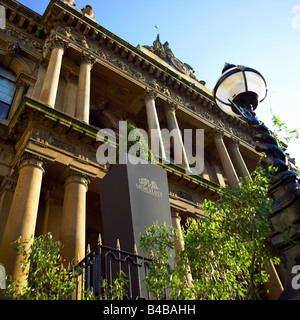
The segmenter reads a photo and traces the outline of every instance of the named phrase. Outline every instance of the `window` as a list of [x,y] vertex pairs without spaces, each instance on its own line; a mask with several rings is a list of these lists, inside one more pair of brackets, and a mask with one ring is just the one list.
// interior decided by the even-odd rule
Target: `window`
[[0,66],[0,118],[2,118],[6,119],[8,115],[14,96],[16,89],[15,81],[16,77],[14,73],[11,71],[4,68]]

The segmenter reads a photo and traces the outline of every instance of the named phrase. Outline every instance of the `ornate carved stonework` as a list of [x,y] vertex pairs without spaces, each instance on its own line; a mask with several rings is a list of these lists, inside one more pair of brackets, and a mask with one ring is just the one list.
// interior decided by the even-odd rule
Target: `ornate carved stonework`
[[93,67],[94,63],[95,65],[96,59],[87,51],[82,51],[82,52],[78,61],[79,64],[83,63],[87,63],[91,65]]
[[49,136],[48,143],[51,145],[64,150],[73,154],[75,154],[76,148],[75,146],[68,143],[55,137],[51,136]]
[[158,97],[158,93],[156,91],[149,88],[146,88],[145,93],[145,99],[148,100],[146,99],[150,100],[154,100]]
[[84,174],[80,172],[72,170],[69,170],[69,171],[66,176],[65,181],[65,185],[69,183],[78,183],[83,184],[88,190],[88,186],[90,182],[90,180],[87,175]]
[[175,102],[173,101],[168,99],[167,102],[167,108],[175,112],[178,108],[180,106]]
[[90,5],[86,5],[85,7],[81,9],[82,12],[90,18],[93,19],[95,19],[95,17],[93,9]]
[[169,42],[165,42],[163,46],[161,42],[160,43],[159,35],[157,35],[157,39],[153,42],[153,46],[143,46],[174,67],[180,72],[187,75],[196,80],[197,80],[195,75],[194,74],[194,69],[189,65],[185,63],[183,63],[178,59],[177,59],[172,51],[169,46]]
[[2,182],[1,184],[0,193],[0,194],[6,190],[14,192],[15,191],[16,183],[17,183],[16,180],[10,177],[5,177]]
[[64,2],[75,7],[76,6],[75,1],[76,0],[61,0]]
[[43,174],[46,170],[47,165],[47,161],[43,158],[33,154],[27,153],[21,157],[21,158],[19,162],[19,169],[24,166],[30,165],[28,166],[33,166],[37,167],[43,171]]
[[71,29],[70,27],[66,27],[62,32],[63,35],[67,38],[75,42],[76,42],[76,41],[73,35],[72,34]]
[[[63,190],[57,190],[57,188],[56,188],[52,190],[48,190],[45,195],[45,201],[46,203],[50,203],[54,205],[62,206],[63,204]],[[59,189],[61,189],[60,187]]]
[[65,51],[66,49],[69,45],[69,41],[68,41],[60,36],[60,34],[53,30],[50,35],[50,37],[46,40],[44,45],[43,48],[43,52],[44,58],[52,48],[61,48]]
[[9,41],[8,44],[7,50],[7,54],[11,57],[13,57],[20,52],[21,49],[18,43],[14,41]]
[[30,48],[38,52],[42,53],[43,51],[43,47],[41,43],[26,35],[22,33],[18,30],[13,27],[8,26],[4,29],[0,29],[0,32],[8,37],[13,39],[12,43],[14,43],[13,47],[11,48],[14,52],[17,48],[15,44],[19,47]]

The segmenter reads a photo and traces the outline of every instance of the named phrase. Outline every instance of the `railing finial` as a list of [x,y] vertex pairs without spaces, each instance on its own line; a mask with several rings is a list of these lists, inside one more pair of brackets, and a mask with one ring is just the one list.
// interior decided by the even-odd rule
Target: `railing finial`
[[102,245],[102,240],[101,233],[99,233],[98,241],[98,245]]
[[120,250],[121,249],[120,245],[120,241],[121,240],[117,239],[117,245],[116,246],[117,250]]
[[136,244],[134,244],[134,254],[137,255],[138,255],[138,252]]
[[87,253],[88,255],[91,251],[90,244],[88,244],[87,249]]

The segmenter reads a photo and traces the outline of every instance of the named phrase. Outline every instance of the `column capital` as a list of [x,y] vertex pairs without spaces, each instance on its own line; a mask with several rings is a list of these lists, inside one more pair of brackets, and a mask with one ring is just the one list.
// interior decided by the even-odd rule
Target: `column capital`
[[151,88],[146,88],[145,91],[145,100],[155,100],[158,96],[158,95],[157,91]]
[[46,194],[45,195],[45,201],[46,203],[50,203],[56,205],[62,206],[63,204],[63,192],[60,192],[60,188],[59,191],[55,190],[57,191],[51,190],[47,190]]
[[24,154],[19,161],[19,169],[20,169],[25,166],[33,166],[38,168],[42,170],[43,173],[45,173],[47,165],[47,161],[43,158],[42,157],[31,154]]
[[7,176],[7,177],[4,178],[1,184],[1,187],[0,194],[4,191],[6,190],[11,191],[15,191],[15,189],[17,182],[16,180],[12,178]]
[[69,45],[69,41],[65,39],[60,37],[56,32],[52,32],[49,37],[45,42],[43,49],[44,53],[44,57],[46,56],[48,52],[52,50],[54,48],[60,48],[64,50],[62,51],[65,51]]
[[228,144],[235,147],[239,147],[240,145],[240,140],[237,138],[233,136],[231,136],[229,140]]
[[179,220],[180,221],[181,221],[180,212],[178,209],[171,207],[171,217]]
[[13,41],[9,41],[8,44],[7,50],[7,54],[11,57],[13,57],[20,52],[21,49],[18,43],[18,42]]
[[38,64],[40,68],[43,67],[41,68],[47,69],[48,65],[48,61],[43,57],[44,58],[40,59]]
[[16,88],[18,89],[22,87],[27,88],[25,87],[29,86],[27,82],[21,79],[18,79],[17,83],[16,81]]
[[88,185],[90,184],[90,180],[87,175],[83,173],[78,171],[70,170],[65,177],[65,184],[63,185],[66,185],[70,183],[76,183],[83,184],[88,190]]
[[168,99],[167,98],[166,105],[167,105],[166,109],[167,111],[172,110],[170,111],[175,112],[179,107],[179,106],[175,101]]
[[211,134],[213,138],[223,138],[224,134],[224,130],[221,129],[217,127],[215,127],[212,132]]
[[88,64],[92,67],[93,67],[96,61],[96,58],[92,56],[89,52],[85,51],[82,51],[77,61],[79,65],[83,63],[87,63]]
[[71,72],[67,71],[64,76],[65,81],[67,82],[71,82],[75,84],[78,84],[78,75],[76,75]]

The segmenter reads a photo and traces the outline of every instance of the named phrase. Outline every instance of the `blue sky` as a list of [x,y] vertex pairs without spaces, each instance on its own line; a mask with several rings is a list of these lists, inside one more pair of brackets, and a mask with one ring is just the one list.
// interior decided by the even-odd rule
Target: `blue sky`
[[[198,79],[206,81],[208,88],[212,90],[220,74],[225,62],[244,65],[257,69],[266,79],[268,86],[268,96],[266,100],[257,110],[257,116],[269,126],[271,125],[271,115],[270,108],[285,121],[289,129],[300,129],[300,0],[209,0],[127,0],[75,0],[77,9],[81,9],[88,4],[94,8],[96,21],[104,27],[134,46],[140,45],[151,45],[158,33],[154,25],[158,26],[161,43],[168,41],[172,50],[176,57],[192,66]],[[47,0],[20,0],[20,2],[42,15],[50,1]],[[291,142],[288,151],[300,166],[300,139]]]

